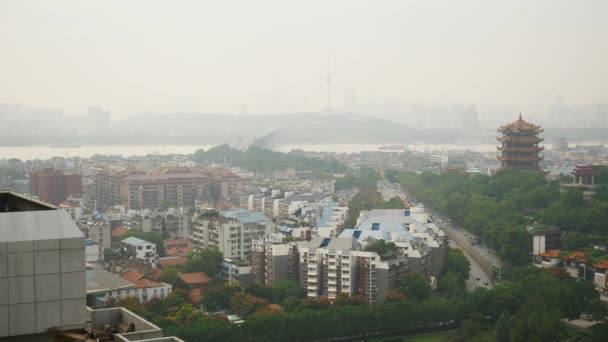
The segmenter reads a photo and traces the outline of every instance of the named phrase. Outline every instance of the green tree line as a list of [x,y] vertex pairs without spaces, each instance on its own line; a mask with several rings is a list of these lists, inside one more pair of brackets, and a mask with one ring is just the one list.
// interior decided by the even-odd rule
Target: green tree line
[[[482,239],[487,244],[497,250],[501,259],[516,265],[522,265],[529,262],[527,226],[542,225],[555,226],[568,233],[574,233],[571,245],[580,247],[591,240],[601,240],[605,242],[608,235],[608,199],[606,183],[602,184],[595,189],[596,195],[592,202],[584,201],[583,190],[576,188],[560,189],[559,182],[547,180],[542,174],[529,171],[502,171],[490,177],[483,175],[471,175],[460,173],[433,174],[433,173],[391,175],[422,202],[436,209]],[[598,180],[603,181],[603,172]]]
[[323,173],[328,174],[349,171],[348,167],[334,158],[313,158],[306,156],[305,152],[300,150],[294,150],[288,153],[278,152],[273,151],[254,146],[252,146],[245,151],[241,151],[233,148],[226,144],[223,144],[212,148],[206,151],[202,149],[197,150],[194,155],[195,161],[204,164],[227,162],[234,166],[238,166],[257,173],[268,174],[276,170],[284,170],[289,168],[293,168],[299,171],[315,171],[318,175]]

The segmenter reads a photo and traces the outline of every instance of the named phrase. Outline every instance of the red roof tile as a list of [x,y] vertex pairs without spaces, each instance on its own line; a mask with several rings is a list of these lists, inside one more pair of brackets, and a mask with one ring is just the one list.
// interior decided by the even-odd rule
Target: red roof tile
[[193,249],[189,247],[183,247],[181,248],[169,248],[165,250],[165,254],[169,256],[185,256]]
[[189,285],[204,284],[208,283],[212,280],[203,272],[195,272],[193,273],[182,273],[181,272],[180,277],[184,282],[184,283]]
[[556,258],[558,258],[560,255],[560,250],[548,250],[548,251],[538,254],[543,257]]
[[167,248],[175,246],[183,246],[181,245],[187,246],[191,246],[191,244],[189,240],[185,239],[176,239],[172,240],[164,240],[163,243],[165,247],[166,248]]
[[604,269],[604,270],[608,269],[608,261],[602,261],[602,262],[592,265],[592,267],[600,269]]
[[162,271],[160,269],[156,268],[151,268],[150,271],[150,278],[154,279],[158,279],[162,273]]
[[587,257],[587,253],[578,251],[574,251],[565,256],[565,259],[578,262],[584,263],[588,261]]
[[128,269],[128,270],[121,274],[120,277],[128,281],[133,283],[138,280],[144,277],[144,275],[132,269]]
[[122,273],[120,277],[132,283],[134,288],[140,288],[159,287],[163,284],[146,278],[143,274],[131,269],[130,269]]
[[125,234],[130,230],[125,227],[118,227],[114,229],[113,229],[111,233],[112,237],[117,238],[119,238]]
[[132,283],[135,285],[132,287],[137,288],[144,288],[157,287],[161,287],[163,284],[160,283],[155,281],[144,278],[140,279],[139,279]]
[[162,267],[171,266],[175,266],[182,265],[186,263],[187,259],[186,257],[177,257],[173,258],[163,258],[159,260],[160,265],[164,266]]

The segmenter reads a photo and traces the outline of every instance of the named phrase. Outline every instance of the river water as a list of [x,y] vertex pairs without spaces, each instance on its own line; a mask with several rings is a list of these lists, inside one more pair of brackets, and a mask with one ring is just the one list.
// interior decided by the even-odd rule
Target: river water
[[[17,158],[22,160],[35,159],[46,159],[58,156],[63,157],[80,157],[87,158],[96,154],[107,155],[120,155],[124,157],[133,156],[144,156],[150,154],[191,154],[201,148],[207,150],[215,145],[83,145],[78,147],[25,146],[14,146],[10,147],[0,146],[0,159],[11,158]],[[349,153],[368,151],[403,151],[402,147],[391,150],[378,149],[382,146],[387,147],[393,144],[366,144],[356,143],[352,144],[342,143],[327,143],[325,144],[287,144],[274,147],[275,151],[288,152],[296,148],[306,151]],[[496,152],[497,144],[407,144],[402,146],[414,151],[435,151],[444,152],[452,150],[484,152]],[[550,145],[545,145],[545,149],[551,149]],[[599,143],[593,142],[594,146]]]

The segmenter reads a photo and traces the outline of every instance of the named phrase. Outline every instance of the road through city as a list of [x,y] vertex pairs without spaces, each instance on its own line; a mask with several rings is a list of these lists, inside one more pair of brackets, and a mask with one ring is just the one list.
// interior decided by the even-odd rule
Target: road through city
[[[471,244],[470,235],[465,230],[454,225],[446,217],[426,206],[434,223],[445,232],[449,239],[449,243],[451,247],[460,249],[470,262],[471,266],[469,277],[465,282],[467,291],[472,291],[477,287],[484,287],[491,288],[493,285],[493,270],[500,268],[501,264],[500,260],[493,251],[479,244]],[[386,199],[393,197],[397,197],[406,203],[413,205],[417,204],[416,199],[408,194],[399,184],[391,183],[387,181],[380,181],[378,184],[378,190],[382,195]]]

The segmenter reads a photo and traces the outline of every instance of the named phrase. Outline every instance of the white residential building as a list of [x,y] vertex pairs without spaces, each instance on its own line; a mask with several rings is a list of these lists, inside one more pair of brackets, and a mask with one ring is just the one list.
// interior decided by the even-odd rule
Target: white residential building
[[121,241],[121,253],[123,257],[128,258],[134,258],[142,260],[145,262],[151,264],[154,268],[158,262],[157,246],[153,243],[137,238],[133,237],[129,237]]
[[382,303],[387,292],[397,286],[399,278],[407,271],[407,261],[404,257],[398,256],[392,259],[384,260],[375,252],[356,250],[355,241],[351,238],[326,238],[316,237],[305,245],[299,248],[300,260],[300,285],[306,290],[308,298],[316,298],[322,296],[333,299],[341,293],[351,296],[360,295],[371,304]]
[[251,256],[251,239],[262,238],[272,233],[274,229],[274,224],[271,219],[259,212],[251,212],[245,209],[236,209],[234,210],[218,212],[214,211],[204,211],[196,214],[193,220],[192,225],[193,232],[190,238],[194,246],[199,249],[207,247],[216,247],[221,251],[226,259],[233,259],[248,260]]
[[86,268],[87,286],[87,305],[92,306],[104,305],[108,299],[112,298],[116,300],[123,299],[128,296],[134,296],[138,297],[140,302],[146,302],[155,297],[161,299],[168,295],[172,290],[172,285],[151,280],[147,278],[142,274],[129,268],[119,276],[105,270],[99,266],[92,264],[87,264]]

